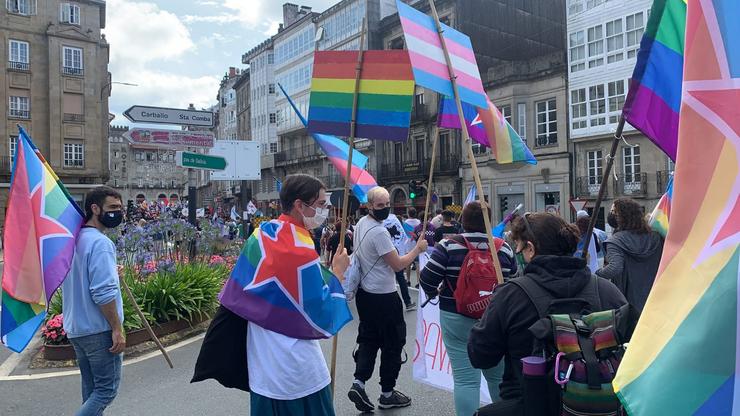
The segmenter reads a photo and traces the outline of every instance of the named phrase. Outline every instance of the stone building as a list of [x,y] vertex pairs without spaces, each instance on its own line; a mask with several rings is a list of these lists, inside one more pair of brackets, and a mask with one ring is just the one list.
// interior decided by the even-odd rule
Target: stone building
[[0,157],[0,222],[4,219],[9,187],[11,162],[16,148],[18,132],[16,125],[22,125],[31,136],[34,142],[78,203],[82,203],[85,193],[93,187],[108,182],[108,126],[109,122],[108,101],[112,86],[111,77],[108,71],[109,46],[101,32],[105,25],[106,6],[103,0],[83,0],[72,2],[52,0],[7,0],[0,11],[0,36],[5,47],[5,59],[0,62],[0,89],[6,99],[0,100],[0,131],[5,132],[4,155]]

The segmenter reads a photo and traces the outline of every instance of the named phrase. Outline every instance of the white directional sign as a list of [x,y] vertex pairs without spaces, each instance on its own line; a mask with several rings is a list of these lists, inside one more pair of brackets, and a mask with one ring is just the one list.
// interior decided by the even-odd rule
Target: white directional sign
[[212,127],[214,126],[214,113],[207,111],[155,107],[135,105],[123,112],[124,116],[132,122],[164,124]]
[[261,154],[259,142],[238,140],[233,141],[225,140],[216,140],[214,146],[209,151],[209,155],[214,156],[221,156],[226,160],[227,164],[224,170],[211,171],[211,180],[257,180],[261,179]]

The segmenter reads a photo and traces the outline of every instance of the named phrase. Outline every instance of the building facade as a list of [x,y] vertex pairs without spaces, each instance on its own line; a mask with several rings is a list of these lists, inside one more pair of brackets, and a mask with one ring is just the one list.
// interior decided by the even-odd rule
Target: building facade
[[6,99],[0,100],[0,130],[5,132],[4,155],[0,157],[0,221],[4,220],[9,187],[11,162],[16,150],[18,133],[17,125],[24,127],[76,201],[82,203],[85,193],[93,187],[108,182],[108,126],[109,122],[108,101],[112,84],[108,70],[109,46],[101,32],[105,25],[106,2],[99,0],[61,1],[7,0],[0,11],[0,31],[5,57],[0,64],[0,87]]
[[[570,0],[567,7],[568,21],[569,122],[570,134],[574,147],[573,155],[574,163],[574,196],[589,201],[586,209],[593,205],[601,184],[603,172],[622,109],[633,70],[642,35],[646,25],[651,4],[651,0],[636,0],[627,2]],[[599,214],[599,224],[603,226],[605,215],[614,199],[620,197],[634,198],[649,212],[655,205],[665,189],[668,173],[673,170],[672,163],[664,153],[642,134],[627,124],[614,161],[613,174],[606,185],[606,196]]]
[[250,88],[250,74],[249,69],[241,70],[241,74],[233,86],[236,93],[236,134],[239,139],[244,140],[251,140],[251,111]]
[[109,140],[109,162],[110,177],[107,184],[120,192],[125,205],[128,201],[144,200],[151,201],[166,199],[172,201],[178,201],[182,195],[187,181],[187,169],[176,166],[175,157],[175,150],[150,147],[132,144],[124,137],[124,133],[128,131],[128,127],[122,126],[111,126]]
[[234,67],[230,67],[227,74],[225,74],[221,82],[217,97],[219,103],[218,112],[218,127],[216,133],[216,140],[243,140],[247,138],[243,137],[239,137],[237,127],[237,94],[234,86],[239,79],[240,75],[240,70]]

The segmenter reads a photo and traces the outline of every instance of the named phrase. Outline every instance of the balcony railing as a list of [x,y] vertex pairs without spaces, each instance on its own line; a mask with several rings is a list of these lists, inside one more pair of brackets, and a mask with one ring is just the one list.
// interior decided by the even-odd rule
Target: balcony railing
[[[575,192],[578,197],[591,198],[596,198],[598,194],[600,186],[601,181],[602,177],[576,177]],[[605,196],[608,196],[609,190],[608,185],[605,190]]]
[[4,173],[7,172],[11,172],[13,164],[13,159],[9,156],[0,156],[0,172]]
[[25,119],[29,119],[30,117],[30,112],[31,111],[27,110],[9,109],[9,116],[15,118]]
[[318,178],[324,183],[325,187],[326,186],[329,188],[336,188],[343,187],[344,185],[344,178],[338,175],[331,175],[327,176],[322,176]]
[[275,164],[290,164],[303,162],[320,158],[323,154],[317,144],[311,144],[311,145],[290,149],[284,150],[275,154]]
[[21,71],[30,71],[30,64],[26,62],[10,61],[9,61],[8,65],[8,69],[12,70]]
[[64,113],[63,118],[64,122],[84,122],[85,120],[84,114],[78,114]]
[[661,194],[664,193],[668,184],[670,178],[671,172],[667,171],[659,171],[656,175],[657,194]]
[[62,72],[66,75],[73,75],[80,76],[84,75],[84,71],[83,68],[69,67],[65,66],[64,68],[63,66]]
[[620,174],[616,175],[616,181],[614,181],[614,186],[615,194],[621,196],[643,196],[647,195],[647,173],[643,172],[636,174]]
[[[395,179],[399,180],[403,179],[422,178],[427,176],[432,163],[429,158],[420,161],[416,160],[396,162],[391,160],[384,160],[379,162],[379,168],[378,175],[380,179],[391,180]],[[460,156],[456,154],[452,154],[442,158],[436,159],[435,174],[449,174],[458,172],[460,160]]]

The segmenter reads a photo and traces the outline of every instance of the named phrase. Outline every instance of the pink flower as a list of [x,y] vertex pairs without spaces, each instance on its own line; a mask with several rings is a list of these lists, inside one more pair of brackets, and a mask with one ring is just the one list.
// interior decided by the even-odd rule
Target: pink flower
[[55,333],[51,333],[50,337],[54,340],[57,338],[57,334]]

